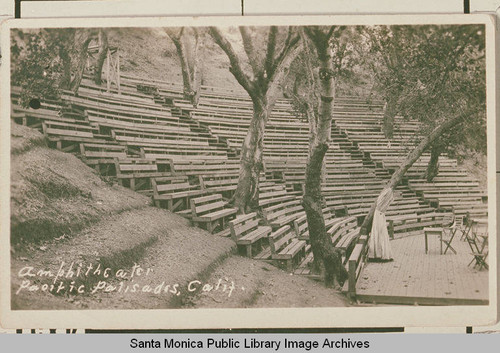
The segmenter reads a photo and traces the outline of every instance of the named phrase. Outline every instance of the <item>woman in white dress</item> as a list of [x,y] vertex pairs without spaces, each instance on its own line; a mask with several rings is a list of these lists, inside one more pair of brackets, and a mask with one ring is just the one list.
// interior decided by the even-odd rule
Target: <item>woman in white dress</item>
[[393,260],[386,220],[385,213],[394,199],[392,188],[385,188],[379,196],[377,200],[376,208],[374,214],[371,232],[368,243],[369,248],[368,251],[368,257],[370,260],[381,261],[389,261]]

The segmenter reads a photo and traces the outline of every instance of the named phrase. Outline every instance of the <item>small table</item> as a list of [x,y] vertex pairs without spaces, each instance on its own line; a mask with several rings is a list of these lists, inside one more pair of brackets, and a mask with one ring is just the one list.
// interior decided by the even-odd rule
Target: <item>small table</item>
[[[441,227],[426,227],[425,229],[424,227],[425,243],[425,252],[427,255],[428,251],[428,234],[433,235],[438,235],[440,239],[441,240],[442,236],[443,232],[443,228]],[[442,254],[443,253],[442,242],[443,241],[440,241],[440,254]]]

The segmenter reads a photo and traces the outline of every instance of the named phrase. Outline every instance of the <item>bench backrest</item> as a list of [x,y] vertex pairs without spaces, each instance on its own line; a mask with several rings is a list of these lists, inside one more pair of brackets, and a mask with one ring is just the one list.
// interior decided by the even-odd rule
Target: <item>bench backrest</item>
[[290,243],[295,237],[294,233],[289,225],[285,225],[270,235],[269,240],[272,255],[278,253]]
[[[305,214],[293,221],[295,231],[297,236],[299,236],[299,237],[308,231],[308,226],[307,217]],[[325,222],[329,220],[333,217],[335,217],[335,216],[334,212],[332,215],[331,211],[332,211],[330,207],[327,207],[322,209]]]
[[327,232],[331,236],[333,245],[335,245],[341,238],[352,230],[357,227],[357,221],[356,217],[345,217],[347,218],[339,219],[338,223],[333,224]]
[[183,191],[191,189],[194,185],[189,184],[187,176],[180,175],[182,176],[173,176],[156,178],[152,178],[151,181],[153,187],[153,191],[155,196],[163,194],[166,194],[179,191]]
[[145,159],[139,158],[137,159],[115,159],[116,170],[118,174],[127,174],[141,172],[155,172],[158,170],[155,161],[150,159]]
[[222,200],[222,195],[218,194],[212,194],[214,195],[205,196],[189,200],[191,204],[191,208],[193,215],[198,216],[203,216],[203,215],[223,209],[226,203]]
[[237,185],[239,177],[239,173],[232,173],[226,172],[224,173],[217,173],[206,175],[200,175],[199,178],[202,188],[207,188],[223,186],[232,185]]
[[240,238],[253,231],[258,227],[259,221],[257,218],[257,212],[253,212],[248,214],[238,216],[233,220],[229,222],[231,234],[231,236],[235,241]]

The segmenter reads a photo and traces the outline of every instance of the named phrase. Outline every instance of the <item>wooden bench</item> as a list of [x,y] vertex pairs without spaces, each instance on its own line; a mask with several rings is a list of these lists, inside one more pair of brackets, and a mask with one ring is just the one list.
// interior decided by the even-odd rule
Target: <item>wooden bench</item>
[[297,198],[292,200],[283,202],[266,208],[262,209],[264,216],[268,224],[274,229],[276,229],[285,225],[291,223],[296,219],[305,214],[299,198]]
[[157,207],[165,207],[172,212],[181,211],[188,209],[190,210],[190,200],[191,198],[200,196],[206,194],[205,190],[201,190],[199,185],[191,185],[188,181],[188,176],[170,176],[166,177],[151,178],[151,181],[153,189],[153,198],[154,202]]
[[214,174],[229,173],[238,173],[240,168],[239,161],[233,160],[228,160],[226,155],[226,159],[222,158],[212,160],[202,159],[192,159],[176,160],[173,166],[176,173],[182,173],[188,175],[194,175],[198,176],[201,175],[205,176]]
[[292,228],[288,225],[286,225],[274,232],[269,237],[269,241],[271,252],[271,257],[279,267],[283,267],[290,273],[301,261],[305,257],[306,251],[306,242],[297,238]]
[[357,218],[352,216],[340,218],[335,219],[332,226],[327,230],[327,234],[331,237],[332,243],[335,247],[341,250],[344,255],[348,254],[348,250],[352,243],[359,233],[359,229],[358,225]]
[[235,217],[237,210],[236,208],[225,208],[226,204],[223,200],[221,194],[215,194],[213,195],[205,196],[189,200],[191,204],[192,219],[194,226],[202,225],[202,227],[212,233],[217,229],[222,230],[226,227],[227,222],[231,220]]
[[287,192],[284,185],[274,185],[274,186],[267,188],[259,190],[259,207],[266,208],[284,202],[293,200],[295,197],[295,195]]
[[134,190],[143,190],[152,191],[152,186],[150,180],[151,178],[162,177],[171,175],[168,164],[162,165],[157,161],[152,159],[136,158],[127,158],[123,159],[115,158],[116,177],[122,186],[128,187]]
[[[75,147],[74,143],[87,142],[92,142],[94,139],[94,133],[97,129],[87,124],[87,125],[79,123],[71,123],[55,121],[42,121],[43,134],[51,141],[55,141],[58,149],[63,150],[71,150]],[[71,142],[70,146],[65,147],[62,143],[64,141]]]
[[225,198],[230,198],[234,192],[236,190],[239,178],[239,173],[237,172],[229,173],[231,172],[224,172],[220,173],[213,173],[206,175],[200,175],[199,180],[201,187],[209,192],[214,193],[221,193]]
[[[307,216],[304,214],[298,218],[293,221],[294,229],[296,234],[299,239],[304,240],[309,240],[309,232],[308,227]],[[326,229],[329,229],[335,222],[335,210],[332,214],[332,210],[329,206],[322,209]]]
[[244,248],[246,256],[251,257],[262,250],[262,246],[264,241],[272,231],[271,227],[267,226],[259,226],[259,221],[257,218],[257,213],[253,212],[245,215],[238,216],[233,220],[229,222],[231,233],[231,238],[235,241],[239,248]]
[[87,165],[95,166],[107,164],[112,164],[114,166],[115,158],[119,158],[123,159],[127,157],[126,147],[115,143],[110,142],[108,143],[80,143],[80,152],[84,160]]

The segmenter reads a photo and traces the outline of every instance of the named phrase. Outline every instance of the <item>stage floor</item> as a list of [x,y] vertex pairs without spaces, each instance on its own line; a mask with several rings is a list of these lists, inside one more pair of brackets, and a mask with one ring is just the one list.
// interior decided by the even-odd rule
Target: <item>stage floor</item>
[[428,236],[429,250],[425,255],[425,243],[423,230],[420,234],[397,239],[391,241],[394,258],[394,262],[378,263],[368,262],[359,277],[356,287],[357,299],[363,302],[378,303],[421,305],[488,305],[488,270],[479,270],[467,265],[473,258],[467,242],[460,240],[461,234],[457,234],[453,240],[452,245],[458,253],[456,254],[449,250],[444,255],[440,255],[440,244],[438,236]]

